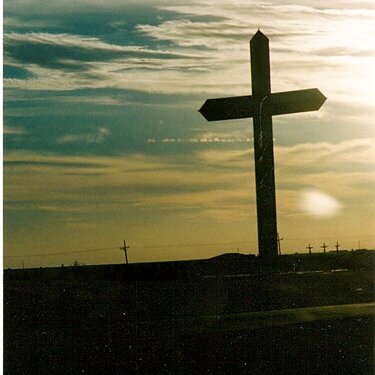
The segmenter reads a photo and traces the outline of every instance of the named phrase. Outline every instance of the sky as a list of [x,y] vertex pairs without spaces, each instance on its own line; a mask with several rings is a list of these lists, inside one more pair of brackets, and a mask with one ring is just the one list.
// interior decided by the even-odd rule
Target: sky
[[4,267],[45,267],[78,262],[88,264],[123,263],[124,256],[120,249],[126,238],[130,263],[207,258],[226,252],[257,253],[257,233],[252,119],[207,122],[198,111],[206,99],[251,94],[249,41],[259,28],[270,39],[271,81],[273,92],[318,88],[328,99],[318,112],[274,116],[273,121],[278,229],[283,253],[306,252],[309,243],[319,252],[324,241],[332,251],[338,240],[341,249],[375,248],[375,127],[375,3],[371,0],[223,1],[159,1],[81,0],[75,1],[5,0],[3,21],[4,67],[3,95],[4,169]]

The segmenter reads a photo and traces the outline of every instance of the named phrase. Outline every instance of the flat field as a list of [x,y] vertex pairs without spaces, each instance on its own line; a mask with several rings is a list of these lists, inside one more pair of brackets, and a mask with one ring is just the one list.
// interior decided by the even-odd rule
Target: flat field
[[169,280],[130,281],[112,280],[16,280],[4,282],[4,374],[207,374],[373,374],[374,324],[373,316],[374,284],[373,272],[369,270],[342,270],[319,272],[301,272],[243,275],[226,275]]

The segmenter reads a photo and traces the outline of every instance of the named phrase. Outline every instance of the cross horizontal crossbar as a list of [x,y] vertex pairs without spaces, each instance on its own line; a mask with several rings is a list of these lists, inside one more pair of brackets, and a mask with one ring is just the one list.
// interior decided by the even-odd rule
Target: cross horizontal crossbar
[[[261,113],[271,115],[279,115],[302,112],[314,111],[319,110],[327,98],[316,88],[311,89],[299,90],[285,92],[273,93],[261,99]],[[207,121],[214,121],[234,119],[249,118],[254,117],[254,110],[255,100],[254,96],[239,96],[234,97],[211,99],[207,99],[199,111],[205,117]]]

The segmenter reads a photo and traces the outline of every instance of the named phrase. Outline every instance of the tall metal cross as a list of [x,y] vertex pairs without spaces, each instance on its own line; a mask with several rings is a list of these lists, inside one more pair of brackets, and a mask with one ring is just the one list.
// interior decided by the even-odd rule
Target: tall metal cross
[[246,118],[253,118],[256,189],[259,255],[263,257],[274,257],[278,255],[275,183],[274,166],[273,141],[272,116],[293,113],[319,110],[326,98],[317,88],[312,89],[275,93],[271,93],[269,45],[269,40],[259,29],[250,42],[251,64],[252,95],[226,98],[208,99],[198,111],[209,121],[213,121]]

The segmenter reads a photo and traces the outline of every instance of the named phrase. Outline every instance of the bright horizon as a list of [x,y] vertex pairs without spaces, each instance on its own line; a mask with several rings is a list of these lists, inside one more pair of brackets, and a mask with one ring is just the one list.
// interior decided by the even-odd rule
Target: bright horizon
[[328,99],[318,112],[273,117],[278,232],[283,253],[306,252],[309,243],[317,253],[324,241],[333,251],[338,240],[341,249],[375,248],[374,141],[375,89],[374,50],[375,28],[375,6],[372,1],[349,2],[344,0],[327,3],[319,0],[278,2],[232,1],[148,1],[123,3],[119,0],[64,2],[58,6],[40,1],[5,0],[4,6],[4,268],[70,265],[76,260],[85,264],[123,263],[123,253],[119,250],[125,238],[129,246],[129,262],[140,262],[209,258],[225,252],[257,253],[257,235],[252,127],[252,119],[208,123],[197,111],[207,98],[251,95],[249,40],[259,28],[270,40],[271,76],[272,92],[318,88]]

